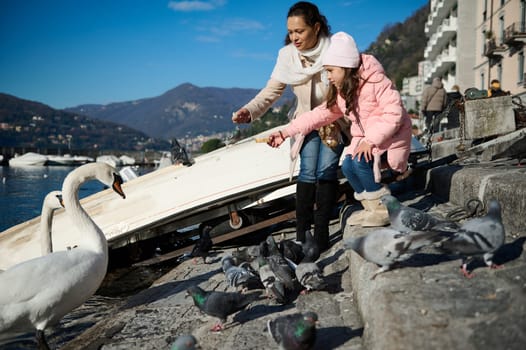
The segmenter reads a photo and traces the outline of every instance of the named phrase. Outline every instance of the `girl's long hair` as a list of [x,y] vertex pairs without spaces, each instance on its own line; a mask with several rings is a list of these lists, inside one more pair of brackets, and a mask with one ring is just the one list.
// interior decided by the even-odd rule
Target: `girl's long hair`
[[[359,70],[361,65],[361,57],[360,62],[358,68],[344,68],[345,72],[343,81],[341,89],[341,93],[345,100],[346,106],[345,115],[349,115],[351,112],[356,115],[357,113],[357,103],[359,91],[363,85]],[[327,95],[327,102],[326,106],[329,109],[335,105],[337,98],[338,94],[338,90],[333,84],[329,88]]]

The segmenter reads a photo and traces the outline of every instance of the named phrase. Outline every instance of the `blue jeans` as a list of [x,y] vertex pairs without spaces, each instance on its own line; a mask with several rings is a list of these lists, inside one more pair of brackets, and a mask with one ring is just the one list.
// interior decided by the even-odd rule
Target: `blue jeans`
[[317,131],[315,130],[310,133],[306,136],[300,152],[300,169],[298,177],[298,182],[315,183],[320,180],[325,181],[336,181],[339,161],[344,145],[340,143],[334,150],[324,144],[321,140]]
[[362,193],[363,191],[372,192],[379,190],[382,186],[381,184],[375,182],[373,170],[373,161],[366,162],[362,155],[360,162],[356,156],[353,160],[351,155],[347,155],[344,160],[342,166],[342,171],[349,183],[356,193]]

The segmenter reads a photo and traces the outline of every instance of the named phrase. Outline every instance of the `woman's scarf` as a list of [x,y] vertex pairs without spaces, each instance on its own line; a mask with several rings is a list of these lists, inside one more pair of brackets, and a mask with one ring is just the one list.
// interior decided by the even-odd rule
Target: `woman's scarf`
[[[275,66],[271,76],[274,79],[288,85],[300,85],[312,79],[312,76],[320,72],[320,71],[324,72],[322,61],[323,54],[328,47],[331,40],[324,36],[320,36],[318,43],[314,48],[300,52],[293,44],[286,45],[280,52]],[[309,67],[304,67],[302,63],[302,57],[306,58],[313,64]]]

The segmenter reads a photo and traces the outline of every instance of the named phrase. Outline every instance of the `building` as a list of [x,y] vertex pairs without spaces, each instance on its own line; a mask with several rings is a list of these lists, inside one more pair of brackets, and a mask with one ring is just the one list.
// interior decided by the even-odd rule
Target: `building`
[[524,66],[524,44],[526,40],[526,0],[477,0],[477,9],[475,13],[477,20],[475,30],[476,34],[475,63],[473,69],[475,82],[475,86],[480,89],[487,89],[492,79],[499,79],[504,90],[508,90],[514,95],[526,93],[526,80]]
[[423,86],[430,83],[434,77],[441,77],[445,87],[449,91],[454,84],[459,85],[462,92],[471,87],[481,89],[488,89],[491,80],[498,79],[505,90],[509,90],[514,95],[526,93],[526,82],[524,68],[524,43],[526,39],[525,25],[526,21],[526,0],[430,0],[430,12],[425,26],[425,30],[428,40],[424,53],[425,64],[421,74]]

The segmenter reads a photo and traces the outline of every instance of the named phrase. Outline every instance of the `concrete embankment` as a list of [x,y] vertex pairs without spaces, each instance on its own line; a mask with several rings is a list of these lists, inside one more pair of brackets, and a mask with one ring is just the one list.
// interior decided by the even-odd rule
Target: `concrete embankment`
[[[495,255],[495,262],[503,265],[501,269],[491,270],[479,261],[470,265],[474,269],[475,277],[468,279],[461,274],[459,269],[461,260],[457,257],[438,254],[432,250],[419,253],[403,263],[397,268],[379,275],[371,282],[370,277],[378,267],[349,252],[350,271],[353,290],[364,325],[364,347],[368,349],[507,349],[522,349],[526,343],[526,256],[523,252],[526,238],[526,168],[511,164],[488,163],[484,165],[456,166],[447,166],[431,170],[428,175],[428,190],[423,194],[405,194],[400,196],[404,203],[443,216],[472,198],[479,199],[484,203],[495,197],[502,204],[502,214],[506,232],[506,245]],[[346,227],[344,237],[364,234],[369,230]]]

